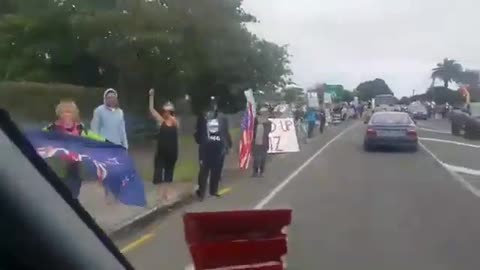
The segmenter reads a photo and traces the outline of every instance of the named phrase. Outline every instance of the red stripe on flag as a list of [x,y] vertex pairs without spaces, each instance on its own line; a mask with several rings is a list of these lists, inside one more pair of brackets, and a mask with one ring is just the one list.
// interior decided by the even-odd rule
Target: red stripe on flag
[[240,142],[239,153],[239,167],[242,169],[247,169],[249,164],[251,153],[251,144],[253,136],[254,123],[253,106],[250,102],[247,105],[247,125],[246,129],[242,132],[242,137]]

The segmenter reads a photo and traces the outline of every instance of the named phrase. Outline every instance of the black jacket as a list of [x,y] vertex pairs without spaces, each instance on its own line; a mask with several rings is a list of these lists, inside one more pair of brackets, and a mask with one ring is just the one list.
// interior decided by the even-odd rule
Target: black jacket
[[[201,145],[206,143],[208,139],[207,124],[207,119],[203,116],[199,116],[197,119],[195,132],[194,134],[194,138],[197,144]],[[221,139],[226,149],[232,148],[232,139],[229,130],[229,126],[228,119],[222,115],[218,117],[220,128],[219,126]]]

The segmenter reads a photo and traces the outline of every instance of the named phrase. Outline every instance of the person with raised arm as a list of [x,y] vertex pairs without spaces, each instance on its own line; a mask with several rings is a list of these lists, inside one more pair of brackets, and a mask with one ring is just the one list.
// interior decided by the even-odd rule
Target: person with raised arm
[[171,189],[170,185],[173,181],[175,165],[178,157],[178,125],[173,104],[169,102],[164,104],[159,113],[154,106],[154,97],[155,93],[154,89],[149,89],[149,111],[159,127],[157,135],[156,134],[157,144],[154,162],[154,168],[153,183],[158,186],[159,201],[166,202],[171,198],[173,190]]

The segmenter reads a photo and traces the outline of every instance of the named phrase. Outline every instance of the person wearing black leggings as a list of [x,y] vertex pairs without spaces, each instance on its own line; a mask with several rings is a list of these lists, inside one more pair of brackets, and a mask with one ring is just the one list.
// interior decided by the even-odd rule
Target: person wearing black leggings
[[157,122],[160,127],[159,131],[157,134],[157,147],[154,160],[154,168],[153,183],[158,186],[159,200],[164,203],[168,201],[172,195],[172,190],[170,186],[173,180],[175,166],[178,156],[178,140],[177,121],[174,115],[174,108],[172,104],[168,103],[164,105],[160,113],[157,112],[154,107],[154,91],[152,88],[149,93],[149,107],[151,114]]

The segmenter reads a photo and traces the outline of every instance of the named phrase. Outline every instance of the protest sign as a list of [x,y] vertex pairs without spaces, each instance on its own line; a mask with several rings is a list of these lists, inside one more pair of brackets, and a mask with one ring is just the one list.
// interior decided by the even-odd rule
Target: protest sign
[[318,96],[317,92],[312,91],[308,91],[310,92],[307,92],[307,101],[308,107],[318,109],[320,106],[318,98]]
[[270,143],[268,153],[280,153],[297,152],[299,151],[299,147],[296,134],[296,131],[293,118],[273,118],[268,120],[270,120],[272,124],[272,129],[269,135]]

